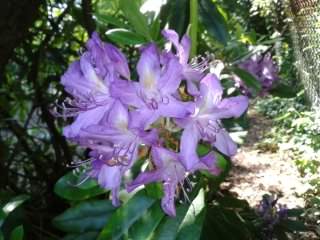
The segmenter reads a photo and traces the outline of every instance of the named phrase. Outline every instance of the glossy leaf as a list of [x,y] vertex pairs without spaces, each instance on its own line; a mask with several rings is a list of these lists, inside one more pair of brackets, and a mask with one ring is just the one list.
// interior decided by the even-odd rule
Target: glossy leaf
[[133,45],[145,43],[147,41],[144,37],[125,29],[112,29],[106,32],[106,36],[112,41],[118,44],[129,45]]
[[137,1],[127,0],[120,0],[120,7],[124,14],[135,31],[139,34],[146,37],[149,41],[151,38],[147,21],[146,17],[140,12],[139,7],[137,3]]
[[214,3],[210,0],[200,0],[199,3],[199,7],[200,19],[203,25],[210,35],[224,45],[226,45],[229,38],[229,34],[228,32],[227,25],[224,18],[219,11]]
[[153,232],[156,228],[162,219],[165,215],[162,209],[161,210],[160,202],[158,201],[135,223],[134,223],[132,227],[130,227],[129,235],[130,239],[135,240],[146,239],[150,239],[150,236],[151,238]]
[[[4,205],[2,209],[3,213],[7,215],[18,207],[23,203],[29,199],[30,197],[28,195],[22,194],[24,195],[20,195],[13,198],[7,203]],[[2,215],[1,213],[0,215]]]
[[200,239],[203,223],[205,215],[205,208],[204,189],[200,190],[198,195],[195,199],[190,206],[188,211],[181,225],[178,233],[177,240],[195,240]]
[[14,229],[11,233],[10,238],[10,240],[23,240],[24,232],[23,226],[21,225],[15,228]]
[[193,199],[200,194],[199,191],[200,184],[198,184],[190,195],[188,200],[192,201],[192,203],[189,202],[184,204],[178,203],[176,209],[176,217],[170,217],[166,216],[161,222],[159,226],[156,230],[154,235],[152,239],[161,240],[174,240],[177,238],[179,229],[183,228],[181,224],[185,222],[186,223],[185,228],[190,220],[190,215],[188,214],[192,214],[193,208]]
[[173,29],[181,36],[185,33],[189,24],[189,1],[187,0],[180,0],[178,1],[169,1],[168,5],[170,14],[168,17],[169,25],[170,29]]
[[137,193],[125,204],[117,209],[113,215],[110,218],[108,222],[99,235],[98,240],[112,239],[113,240],[120,239],[123,234],[129,229],[131,225],[139,219],[145,212],[155,201],[155,199],[147,196],[145,190],[141,190],[141,191]]
[[245,85],[251,89],[252,89],[257,92],[258,92],[262,89],[261,84],[252,74],[245,70],[237,67],[234,67],[232,70],[237,76],[241,78],[241,79],[245,84]]
[[59,179],[55,185],[54,190],[55,193],[59,196],[65,199],[70,200],[81,200],[88,199],[95,196],[102,194],[106,192],[107,191],[99,187],[97,183],[87,188],[83,188],[76,185],[81,181],[80,176],[76,176],[73,172],[69,172],[69,173]]
[[97,200],[95,201],[83,202],[71,208],[66,210],[65,212],[58,216],[53,219],[53,225],[59,229],[66,232],[74,233],[78,233],[92,231],[97,231],[101,229],[105,225],[109,218],[116,208],[112,206],[111,201],[103,200]]

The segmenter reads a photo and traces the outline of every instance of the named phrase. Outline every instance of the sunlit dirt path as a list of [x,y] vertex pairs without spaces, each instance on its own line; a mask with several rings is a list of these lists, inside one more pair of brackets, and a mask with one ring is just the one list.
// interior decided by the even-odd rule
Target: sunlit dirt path
[[246,138],[245,144],[239,149],[238,153],[233,160],[233,167],[231,173],[224,186],[240,198],[248,201],[251,206],[256,206],[262,198],[263,194],[275,194],[280,197],[278,202],[285,205],[289,208],[304,207],[304,201],[301,196],[305,191],[307,187],[299,173],[299,172],[295,164],[284,152],[280,152],[276,147],[268,146],[268,149],[262,149],[257,147],[263,138],[263,135],[269,131],[272,125],[272,121],[259,114],[254,111],[249,112],[250,125],[250,129]]

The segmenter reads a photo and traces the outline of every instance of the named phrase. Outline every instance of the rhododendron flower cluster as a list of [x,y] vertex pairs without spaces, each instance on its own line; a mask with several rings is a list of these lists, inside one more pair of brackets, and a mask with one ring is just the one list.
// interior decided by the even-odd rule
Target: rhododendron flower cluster
[[[71,96],[64,104],[62,115],[66,117],[73,117],[75,121],[70,125],[65,127],[63,132],[64,136],[82,146],[90,149],[90,169],[87,176],[95,178],[102,187],[111,191],[113,205],[120,205],[119,192],[124,174],[137,162],[141,148],[147,148],[149,155],[145,161],[149,162],[147,170],[139,174],[137,178],[126,184],[127,191],[131,191],[139,186],[154,182],[163,183],[162,209],[170,216],[175,216],[175,200],[177,187],[182,187],[185,179],[189,174],[199,170],[206,170],[214,174],[218,174],[219,170],[216,164],[216,150],[228,156],[235,155],[237,146],[223,127],[221,119],[239,117],[248,108],[248,98],[244,96],[223,98],[223,88],[216,74],[206,73],[208,66],[207,61],[197,62],[189,60],[189,55],[191,42],[188,36],[184,35],[180,41],[177,33],[172,30],[163,30],[163,35],[171,47],[162,51],[153,42],[140,48],[141,54],[136,67],[138,79],[131,79],[127,60],[123,53],[113,45],[103,42],[95,32],[86,44],[86,50],[78,60],[72,63],[61,79],[61,83]],[[213,148],[207,155],[199,157],[197,153],[197,146],[200,140],[211,144]],[[177,139],[177,147],[169,148],[166,143],[168,135]],[[182,134],[177,137],[177,130]]]
[[[261,90],[259,93],[260,97],[266,95],[269,90],[271,90],[275,82],[279,79],[278,74],[278,70],[277,66],[273,61],[271,56],[269,53],[264,55],[258,54],[253,55],[249,58],[238,64],[238,67],[243,69],[247,71],[251,74],[260,82],[261,86]],[[234,78],[235,82],[235,86],[240,89],[242,93],[248,96],[252,96],[252,92],[246,85],[239,77],[235,76]]]

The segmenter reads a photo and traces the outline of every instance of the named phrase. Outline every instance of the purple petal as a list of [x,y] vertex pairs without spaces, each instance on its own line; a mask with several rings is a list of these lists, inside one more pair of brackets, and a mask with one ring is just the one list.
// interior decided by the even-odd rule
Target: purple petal
[[128,109],[118,100],[116,100],[112,106],[110,110],[110,113],[108,117],[108,121],[112,127],[113,127],[120,130],[124,130],[128,129],[129,120],[129,116]]
[[119,186],[114,188],[113,187],[111,196],[112,198],[112,205],[116,207],[120,206],[119,193],[120,188]]
[[235,96],[237,97],[232,97],[223,99],[219,104],[217,113],[212,113],[215,115],[217,115],[217,119],[226,118],[236,117],[240,117],[246,110],[248,108],[249,100],[247,97],[243,96]]
[[80,65],[80,61],[76,61],[71,64],[70,65],[68,69],[61,78],[61,83],[65,88],[66,91],[72,95],[76,97],[85,97],[89,95],[89,94],[92,90],[92,86],[91,82],[86,79],[83,75],[81,71]]
[[177,33],[173,30],[168,29],[162,31],[162,35],[169,41],[172,42],[176,49],[177,54],[179,58],[181,64],[186,65],[188,61],[190,49],[191,47],[191,42],[190,38],[186,35],[184,35],[181,41],[181,45],[179,42],[179,37]]
[[146,105],[144,103],[137,95],[138,83],[136,82],[122,80],[118,80],[112,83],[110,91],[112,97],[120,99],[121,101],[122,102],[128,105],[140,108]]
[[160,113],[160,115],[164,117],[183,118],[190,114],[191,113],[195,112],[194,111],[195,106],[194,103],[188,102],[183,102],[178,100],[173,97],[169,96],[165,96],[166,100],[169,103],[165,104],[160,104],[158,109]]
[[79,114],[71,125],[67,126],[63,129],[63,135],[68,138],[73,138],[79,135],[81,129],[87,128],[88,126],[98,124],[105,116],[109,110],[110,106],[111,105],[107,105],[105,106],[97,107],[93,109],[89,110],[86,111]]
[[91,88],[92,92],[96,92],[97,91],[102,92],[106,94],[109,94],[109,91],[108,86],[107,86],[105,81],[99,76],[97,74],[95,70],[90,62],[90,57],[88,53],[84,53],[81,58],[80,60],[80,64],[82,72],[84,76],[91,84]]
[[228,156],[232,156],[236,154],[237,152],[237,146],[226,131],[227,130],[221,129],[220,129],[219,133],[216,134],[216,138],[214,143],[213,144],[219,151]]
[[159,137],[157,129],[152,129],[149,131],[141,131],[140,129],[137,135],[140,137],[144,144],[150,145],[154,145],[154,144],[158,143],[159,139]]
[[194,124],[189,124],[184,130],[181,137],[180,149],[181,161],[184,166],[188,171],[192,169],[199,162],[199,158],[196,151],[198,142],[200,138],[200,134],[199,134],[198,130]]
[[200,161],[202,166],[199,166],[203,169],[205,169],[207,170],[212,174],[216,176],[220,174],[221,170],[221,169],[218,168],[217,164],[217,160],[214,152],[209,152],[208,154],[200,158]]
[[123,53],[117,48],[111,44],[107,43],[105,45],[106,52],[108,55],[108,56],[114,65],[118,73],[127,79],[130,79],[130,71],[129,69],[127,60]]
[[155,44],[150,44],[142,50],[141,56],[138,62],[137,66],[137,70],[139,77],[139,81],[141,85],[142,88],[146,91],[155,91],[157,86],[158,81],[160,77],[160,61],[158,52],[157,48]]
[[131,119],[129,127],[132,128],[146,129],[160,117],[159,112],[160,111],[149,110],[151,109],[145,108],[141,108],[131,112]]
[[134,190],[136,188],[142,185],[148,184],[148,183],[161,181],[162,175],[161,176],[161,171],[155,170],[154,171],[150,171],[144,172],[139,174],[137,178],[133,180],[130,184],[127,185],[127,191],[130,192]]
[[160,89],[162,93],[167,94],[171,94],[175,92],[178,88],[180,84],[182,76],[182,67],[178,61],[174,56],[173,58],[171,58],[167,64],[163,74],[159,80],[158,84],[158,88]]
[[112,167],[105,164],[101,167],[99,174],[98,175],[98,182],[103,188],[111,190],[111,189],[116,188],[120,186],[122,174],[121,171],[121,166],[112,166]]
[[176,211],[174,201],[175,197],[176,183],[166,182],[165,182],[163,186],[164,188],[164,195],[161,201],[161,204],[162,208],[166,214],[173,217],[176,216]]
[[201,95],[203,98],[204,103],[203,107],[207,109],[210,108],[215,107],[221,100],[223,92],[223,89],[218,78],[213,74],[208,74],[201,80],[200,85],[200,91]]
[[189,54],[191,49],[191,40],[186,34],[182,37],[181,42],[181,48],[184,50],[179,53],[181,63],[187,63],[189,58]]

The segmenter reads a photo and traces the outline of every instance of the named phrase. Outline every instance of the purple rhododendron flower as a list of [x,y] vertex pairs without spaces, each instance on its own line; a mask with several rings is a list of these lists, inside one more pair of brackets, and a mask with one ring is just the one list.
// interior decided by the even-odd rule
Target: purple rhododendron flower
[[174,201],[176,189],[178,184],[184,185],[182,184],[186,176],[186,172],[184,168],[179,159],[179,155],[177,153],[173,152],[161,147],[152,147],[152,156],[153,162],[156,168],[155,170],[149,171],[142,173],[132,182],[127,186],[128,191],[131,191],[137,187],[141,185],[147,184],[153,182],[163,182],[164,191],[164,195],[161,202],[161,205],[163,209],[168,215],[173,216],[176,214]]
[[200,83],[200,96],[196,101],[196,106],[193,114],[177,123],[184,128],[181,138],[180,150],[183,157],[183,163],[187,170],[192,169],[199,161],[196,151],[197,145],[200,139],[202,139],[209,142],[221,152],[226,155],[231,156],[235,155],[237,147],[227,132],[222,126],[220,119],[235,117],[241,116],[248,106],[248,98],[244,96],[233,97],[222,99],[223,90],[219,80],[214,74],[209,74],[203,78]]
[[[130,73],[126,58],[117,48],[110,44],[102,42],[95,32],[86,44],[87,49],[78,60],[73,63],[62,77],[61,82],[65,89],[74,99],[66,101],[67,105],[61,115],[75,117],[74,122],[64,129],[64,135],[69,139],[90,150],[90,159],[82,163],[91,163],[86,176],[96,179],[100,186],[111,191],[112,197],[112,203],[116,206],[120,205],[119,192],[124,174],[130,170],[139,157],[139,149],[144,149],[148,158],[151,149],[150,170],[139,174],[137,178],[127,185],[127,190],[131,191],[139,186],[154,182],[162,182],[164,193],[161,204],[164,211],[171,216],[175,216],[175,200],[177,190],[182,190],[186,194],[182,185],[189,174],[201,170],[206,170],[217,176],[220,172],[216,162],[216,149],[226,155],[231,156],[236,153],[236,145],[222,126],[221,119],[234,117],[238,117],[248,108],[248,98],[244,96],[222,98],[223,90],[217,75],[204,73],[208,68],[208,62],[204,61],[199,65],[188,62],[191,41],[185,34],[180,41],[177,33],[172,30],[165,30],[162,35],[173,44],[176,50],[173,54],[171,50],[161,51],[153,42],[141,48],[141,55],[137,63],[136,70],[139,82],[130,79]],[[205,156],[199,157],[196,151],[199,140],[207,141],[215,147]],[[165,144],[167,137],[173,139],[177,143],[175,148]],[[223,66],[222,62],[214,72],[219,75]],[[182,79],[187,81],[187,92],[181,85]],[[177,151],[180,144],[180,152]]]
[[[155,122],[160,117],[166,117],[183,118],[192,111],[192,104],[181,101],[174,96],[180,84],[182,76],[182,68],[177,58],[172,55],[165,65],[160,64],[160,56],[157,48],[155,44],[150,44],[143,49],[137,65],[137,70],[139,77],[139,83],[131,82],[125,83],[121,82],[114,86],[114,96],[119,97],[124,102],[137,108],[133,113],[140,120],[137,122],[147,126]],[[124,88],[120,89],[121,83]]]
[[[270,54],[266,54],[262,56],[257,54],[255,54],[248,59],[239,64],[238,66],[252,74],[261,84],[262,89],[259,95],[264,96],[272,87],[275,82],[279,79],[278,74],[278,69],[276,65],[273,61]],[[235,76],[235,86],[239,88],[242,92],[244,94],[248,96],[252,96],[252,92],[250,90],[241,79],[237,76]]]
[[68,116],[76,116],[75,121],[71,125],[64,128],[64,135],[69,138],[76,137],[81,129],[97,123],[105,116],[113,102],[113,100],[110,95],[109,85],[121,76],[128,78],[130,78],[130,74],[127,62],[123,54],[115,47],[110,44],[103,43],[95,32],[92,37],[87,43],[87,51],[83,53],[83,54],[79,60],[72,63],[66,73],[61,77],[61,83],[67,92],[72,95],[74,99],[68,102],[71,108],[65,108],[66,112],[61,115]]

